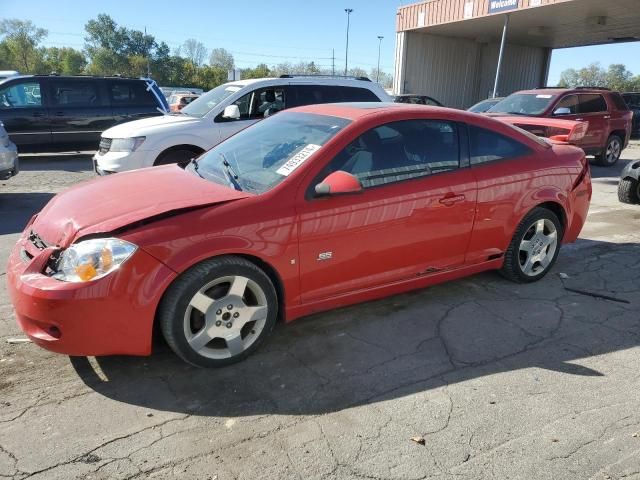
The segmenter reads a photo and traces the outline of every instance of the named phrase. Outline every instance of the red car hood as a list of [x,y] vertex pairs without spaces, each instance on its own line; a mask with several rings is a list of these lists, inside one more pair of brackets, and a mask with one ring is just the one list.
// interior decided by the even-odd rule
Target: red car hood
[[249,193],[234,190],[202,179],[174,165],[160,167],[155,167],[117,174],[84,182],[54,197],[39,214],[29,229],[35,232],[48,244],[54,244],[64,248],[71,244],[76,238],[90,234],[109,232],[147,218],[182,209],[212,205],[248,197]]

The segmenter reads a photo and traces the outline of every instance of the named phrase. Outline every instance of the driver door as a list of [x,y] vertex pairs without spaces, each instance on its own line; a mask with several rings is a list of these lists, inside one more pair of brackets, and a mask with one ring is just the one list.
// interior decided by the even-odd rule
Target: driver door
[[[451,122],[431,120],[408,120],[384,125],[368,131],[339,153],[309,187],[308,193],[331,172],[341,170],[354,174],[364,186],[362,193],[315,198],[309,194],[299,207],[300,266],[302,297],[303,302],[312,302],[334,296],[436,273],[462,265],[472,229],[476,198],[476,182],[465,162],[466,149],[460,148],[457,124]],[[411,152],[406,147],[410,134],[414,136]]]

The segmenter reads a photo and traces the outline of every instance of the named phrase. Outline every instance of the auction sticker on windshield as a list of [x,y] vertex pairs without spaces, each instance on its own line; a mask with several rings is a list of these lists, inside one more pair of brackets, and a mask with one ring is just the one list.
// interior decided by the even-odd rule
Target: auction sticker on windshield
[[309,144],[304,147],[276,171],[279,175],[287,176],[294,171],[316,152],[317,150],[321,148],[319,145]]

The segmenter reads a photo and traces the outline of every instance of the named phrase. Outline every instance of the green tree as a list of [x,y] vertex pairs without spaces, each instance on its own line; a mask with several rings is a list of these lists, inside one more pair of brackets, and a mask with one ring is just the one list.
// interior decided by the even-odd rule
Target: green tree
[[613,90],[618,91],[624,91],[629,89],[631,82],[633,78],[633,74],[622,64],[610,64],[606,74],[606,85]]
[[29,20],[25,21],[17,19],[5,19],[0,21],[0,35],[4,37],[2,41],[3,46],[1,51],[7,60],[4,60],[12,67],[18,69],[24,73],[35,73],[36,69],[42,64],[42,52],[38,47],[40,43],[48,34],[47,30],[37,27]]
[[82,52],[68,47],[59,48],[55,47],[51,47],[44,50],[43,61],[45,68],[48,72],[56,72],[65,75],[76,75],[81,74],[86,66],[87,62],[86,58]]
[[246,78],[262,78],[271,76],[271,71],[266,64],[263,63],[258,65],[254,68],[250,68],[242,69],[241,74],[241,78],[245,79]]

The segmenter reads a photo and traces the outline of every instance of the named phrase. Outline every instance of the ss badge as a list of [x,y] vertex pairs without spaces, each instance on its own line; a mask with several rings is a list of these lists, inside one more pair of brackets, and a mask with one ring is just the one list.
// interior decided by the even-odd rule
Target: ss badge
[[323,252],[318,255],[317,261],[321,261],[330,260],[332,257],[332,252],[330,251],[328,252]]

